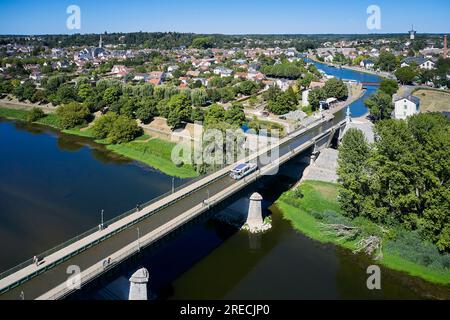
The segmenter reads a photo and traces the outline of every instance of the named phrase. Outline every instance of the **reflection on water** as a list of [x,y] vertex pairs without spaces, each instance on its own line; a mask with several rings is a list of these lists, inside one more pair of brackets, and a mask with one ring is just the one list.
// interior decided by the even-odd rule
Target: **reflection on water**
[[[0,256],[0,271],[5,270],[85,231],[100,224],[100,211],[105,209],[105,219],[108,220],[136,206],[169,191],[172,183],[172,178],[144,165],[114,154],[89,139],[60,133],[46,127],[20,122],[0,120],[0,149],[2,153],[0,160],[0,243],[8,243],[8,250],[2,250]],[[184,180],[176,179],[176,185],[184,184]]]

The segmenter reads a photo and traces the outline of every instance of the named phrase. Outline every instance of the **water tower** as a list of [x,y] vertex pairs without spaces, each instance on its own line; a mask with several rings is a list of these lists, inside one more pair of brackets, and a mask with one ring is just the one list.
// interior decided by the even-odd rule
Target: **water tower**
[[414,26],[411,27],[413,28],[409,31],[410,39],[411,40],[415,40],[415,38],[417,33],[418,32],[414,30]]

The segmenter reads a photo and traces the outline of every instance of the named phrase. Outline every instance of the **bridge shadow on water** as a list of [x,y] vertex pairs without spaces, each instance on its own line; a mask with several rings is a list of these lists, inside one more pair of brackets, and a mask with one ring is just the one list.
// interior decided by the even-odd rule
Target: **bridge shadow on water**
[[[252,193],[257,192],[263,196],[263,217],[271,214],[269,208],[283,193],[293,187],[300,179],[314,149],[310,148],[296,157],[282,165],[276,175],[263,177],[227,199],[141,251],[112,269],[107,273],[87,284],[80,290],[67,297],[68,300],[128,300],[129,286],[129,279],[134,272],[143,267],[147,268],[150,273],[148,288],[156,298],[164,300],[172,298],[175,294],[173,285],[174,281],[236,234],[242,232],[238,226],[227,223],[217,217],[224,214],[234,216],[237,221],[241,221],[240,226],[244,223],[248,208],[248,199]],[[265,241],[261,235],[252,235],[248,234],[250,250],[253,252],[247,263],[250,270],[267,252],[274,241]],[[220,270],[211,270],[211,274],[217,272],[219,277]],[[235,274],[234,277],[243,277],[243,274]],[[257,250],[263,245],[265,250]]]

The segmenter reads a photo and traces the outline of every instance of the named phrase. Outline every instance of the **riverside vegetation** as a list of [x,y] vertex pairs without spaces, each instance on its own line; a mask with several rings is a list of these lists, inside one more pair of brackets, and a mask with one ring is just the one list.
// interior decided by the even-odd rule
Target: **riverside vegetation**
[[312,181],[306,181],[298,188],[285,193],[277,202],[285,217],[291,221],[296,229],[319,241],[336,243],[356,252],[364,252],[378,260],[387,267],[417,276],[434,283],[450,284],[450,128],[450,120],[439,114],[419,114],[406,121],[384,120],[377,122],[375,126],[376,140],[374,144],[369,144],[360,130],[352,129],[345,135],[339,149],[338,169],[339,183],[334,184]]
[[[171,152],[175,144],[157,139],[152,139],[149,136],[143,135],[141,130],[137,125],[135,121],[125,117],[120,117],[116,115],[106,115],[98,119],[106,118],[97,123],[93,123],[92,128],[86,126],[89,114],[79,105],[70,104],[65,107],[60,109],[58,113],[45,114],[38,108],[34,108],[30,111],[24,110],[11,109],[0,107],[0,117],[16,120],[31,122],[52,127],[65,133],[94,139],[98,143],[105,145],[107,149],[116,153],[144,163],[161,171],[169,175],[184,178],[196,177],[198,174],[192,166],[184,164],[180,166],[175,165],[171,160]],[[103,126],[102,130],[99,128],[106,123],[108,119],[118,120],[108,126]]]

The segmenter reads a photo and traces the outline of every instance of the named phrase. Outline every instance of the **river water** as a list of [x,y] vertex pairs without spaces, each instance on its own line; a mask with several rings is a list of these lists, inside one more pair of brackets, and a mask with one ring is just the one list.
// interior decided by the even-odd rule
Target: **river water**
[[[0,120],[0,209],[0,243],[5,244],[0,255],[0,272],[10,268],[85,231],[101,223],[101,210],[104,210],[104,221],[108,220],[136,206],[171,190],[172,186],[172,178],[149,167],[119,156],[107,151],[104,147],[82,138],[56,132],[46,127],[17,122]],[[176,178],[175,184],[180,185],[186,182]]]
[[[129,286],[128,279],[138,268],[145,267],[150,271],[149,288],[158,299],[369,299],[375,298],[404,299],[447,297],[448,288],[433,285],[398,272],[382,269],[382,291],[371,291],[366,288],[366,267],[374,263],[365,257],[331,245],[320,244],[296,232],[273,204],[282,193],[292,187],[300,177],[305,166],[298,158],[283,166],[279,174],[247,188],[239,197],[226,202],[226,208],[214,209],[207,218],[196,222],[156,248],[148,248],[125,268],[72,296],[71,299],[127,299]],[[3,152],[0,158],[0,242],[6,244],[0,254],[0,269],[4,270],[100,223],[100,211],[104,208],[106,220],[170,190],[173,179],[148,167],[115,155],[87,139],[57,133],[48,128],[3,120],[0,124],[0,148]],[[273,229],[262,235],[250,235],[224,223],[216,217],[224,214],[233,215],[245,214],[248,207],[248,198],[256,190],[264,196],[264,213],[273,217]],[[378,77],[318,64],[319,68],[337,77],[365,82],[378,82]],[[361,116],[367,112],[361,99],[351,105],[352,116]],[[370,87],[365,97],[376,89]],[[176,186],[187,181],[176,180]]]

